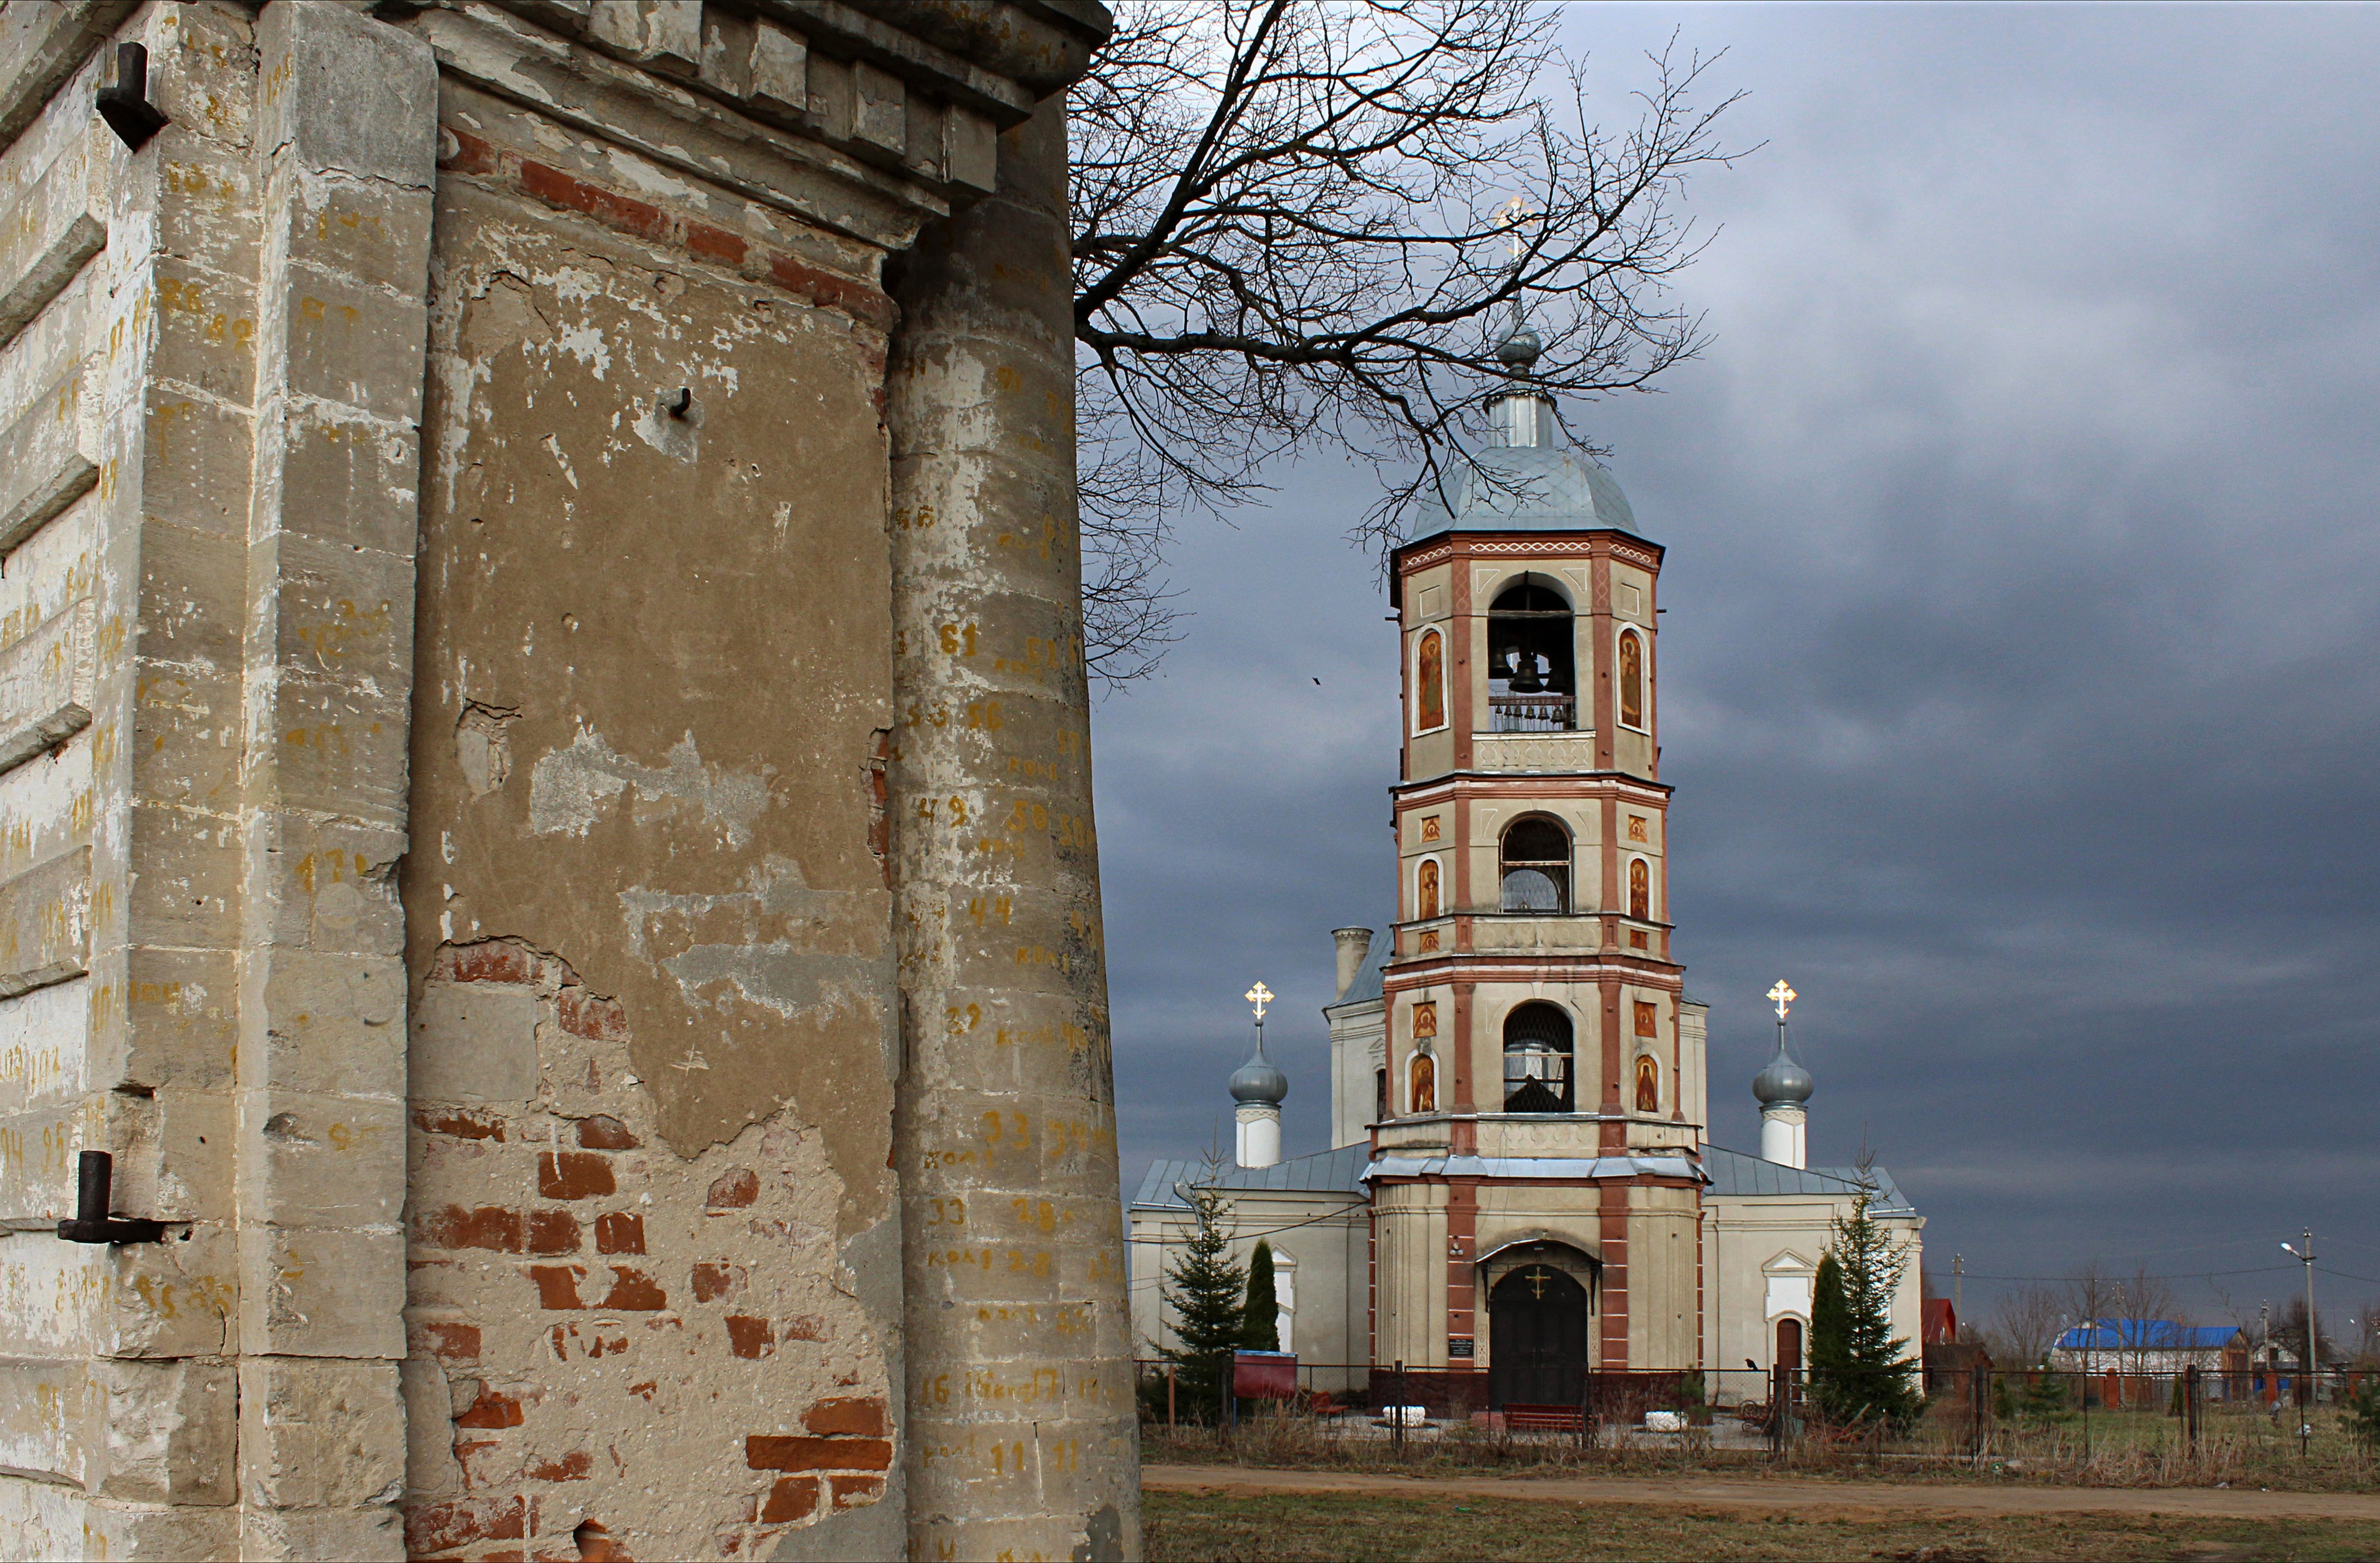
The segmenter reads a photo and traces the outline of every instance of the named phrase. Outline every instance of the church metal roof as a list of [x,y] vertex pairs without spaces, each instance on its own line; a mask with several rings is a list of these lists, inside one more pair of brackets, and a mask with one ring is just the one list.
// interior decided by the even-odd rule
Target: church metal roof
[[[1856,1193],[1861,1183],[1858,1169],[1797,1169],[1707,1144],[1700,1151],[1704,1167],[1710,1179],[1709,1193],[1719,1196],[1807,1195],[1834,1198]],[[1915,1214],[1913,1206],[1900,1193],[1886,1169],[1873,1167],[1868,1174],[1877,1191],[1871,1210],[1877,1216]]]
[[2137,1318],[2109,1318],[2095,1320],[2091,1327],[2075,1326],[2057,1339],[2058,1350],[2109,1351],[2122,1350],[2195,1351],[2221,1350],[2242,1339],[2244,1333],[2236,1326],[2185,1326],[2171,1320]]
[[1533,531],[1563,532],[1617,529],[1642,536],[1629,503],[1611,473],[1577,448],[1560,443],[1495,446],[1475,454],[1475,467],[1465,463],[1447,474],[1443,493],[1417,506],[1405,543],[1449,531]]
[[1361,1178],[1369,1157],[1368,1144],[1359,1142],[1318,1154],[1289,1158],[1265,1169],[1220,1168],[1210,1177],[1208,1164],[1200,1160],[1169,1158],[1153,1161],[1130,1206],[1134,1208],[1190,1208],[1179,1188],[1210,1184],[1218,1189],[1342,1194],[1360,1200],[1367,1197]]

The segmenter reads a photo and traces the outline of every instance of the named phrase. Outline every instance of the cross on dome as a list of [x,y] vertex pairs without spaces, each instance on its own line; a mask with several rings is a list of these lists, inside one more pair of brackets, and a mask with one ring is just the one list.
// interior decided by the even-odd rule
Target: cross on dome
[[1259,979],[1244,996],[1253,1006],[1256,1019],[1260,1023],[1263,1019],[1267,1006],[1275,997]]
[[1775,1003],[1780,1024],[1786,1019],[1791,1003],[1799,997],[1781,977],[1764,997]]

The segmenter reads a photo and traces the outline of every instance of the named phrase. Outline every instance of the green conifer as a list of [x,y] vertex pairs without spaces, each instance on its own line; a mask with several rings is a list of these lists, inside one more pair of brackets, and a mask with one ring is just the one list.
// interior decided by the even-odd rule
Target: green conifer
[[1220,1417],[1232,1358],[1242,1330],[1246,1272],[1232,1256],[1223,1227],[1224,1199],[1211,1187],[1187,1190],[1196,1225],[1161,1290],[1162,1301],[1172,1309],[1176,1346],[1161,1348],[1160,1355],[1176,1365],[1177,1380],[1185,1405]]
[[1246,1295],[1238,1343],[1245,1350],[1279,1351],[1278,1309],[1274,1258],[1268,1242],[1259,1238],[1253,1252],[1248,1268]]
[[[1916,1365],[1904,1355],[1907,1340],[1891,1334],[1891,1304],[1906,1267],[1906,1255],[1871,1214],[1875,1192],[1863,1168],[1863,1187],[1849,1216],[1834,1221],[1831,1248],[1821,1265],[1813,1308],[1812,1399],[1827,1421],[1841,1426],[1874,1421],[1903,1424],[1918,1411],[1919,1396],[1911,1380]],[[1828,1266],[1834,1266],[1835,1301],[1827,1299]]]

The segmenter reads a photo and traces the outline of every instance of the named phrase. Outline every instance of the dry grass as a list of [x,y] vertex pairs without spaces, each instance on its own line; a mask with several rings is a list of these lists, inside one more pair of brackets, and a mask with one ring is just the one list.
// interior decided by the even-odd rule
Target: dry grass
[[2342,1559],[2380,1557],[2380,1522],[2332,1521],[2236,1521],[2115,1516],[2011,1517],[1743,1515],[1665,1506],[1332,1495],[1234,1496],[1151,1492],[1144,1497],[1148,1556],[1157,1563],[1201,1558],[1231,1563],[1368,1563],[1435,1558],[1614,1560],[1679,1558],[1813,1560],[1907,1559],[1909,1563],[1977,1563],[2003,1559]]

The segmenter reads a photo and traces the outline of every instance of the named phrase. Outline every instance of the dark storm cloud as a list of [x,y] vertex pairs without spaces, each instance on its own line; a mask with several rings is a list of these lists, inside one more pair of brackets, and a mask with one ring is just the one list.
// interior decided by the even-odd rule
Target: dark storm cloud
[[[1997,1276],[2054,1273],[2093,1257],[2177,1272],[2261,1266],[2304,1222],[2338,1233],[2327,1266],[2380,1278],[2380,893],[2371,825],[2380,750],[2380,529],[2373,524],[2380,377],[2380,132],[2365,88],[2380,66],[2380,12],[2365,9],[1596,9],[1565,20],[1612,90],[1677,26],[1686,47],[1730,49],[1714,79],[1750,90],[1735,130],[1765,150],[1694,187],[1692,210],[1721,231],[1680,288],[1718,338],[1658,395],[1567,410],[1611,458],[1647,533],[1664,542],[1663,774],[1677,786],[1671,892],[1692,990],[1713,1001],[1713,1135],[1742,1146],[1757,1133],[1746,1082],[1770,1041],[1756,995],[1782,972],[1803,992],[1796,1043],[1814,1071],[1813,1157],[1848,1161],[1864,1135],[1929,1216],[1928,1259]],[[1125,1169],[1230,1137],[1221,1081],[1247,1047],[1239,991],[1259,975],[1285,997],[1272,1050],[1291,1074],[1290,1149],[1320,1148],[1331,926],[1384,917],[1392,888],[1385,788],[1394,776],[1396,664],[1374,565],[1342,540],[1368,498],[1368,476],[1309,463],[1239,529],[1194,528],[1180,563],[1196,620],[1160,685],[1100,707],[1096,724]],[[2226,1280],[2234,1298],[2292,1284],[2280,1273]],[[2380,1283],[2324,1279],[2333,1298],[2380,1297]]]

